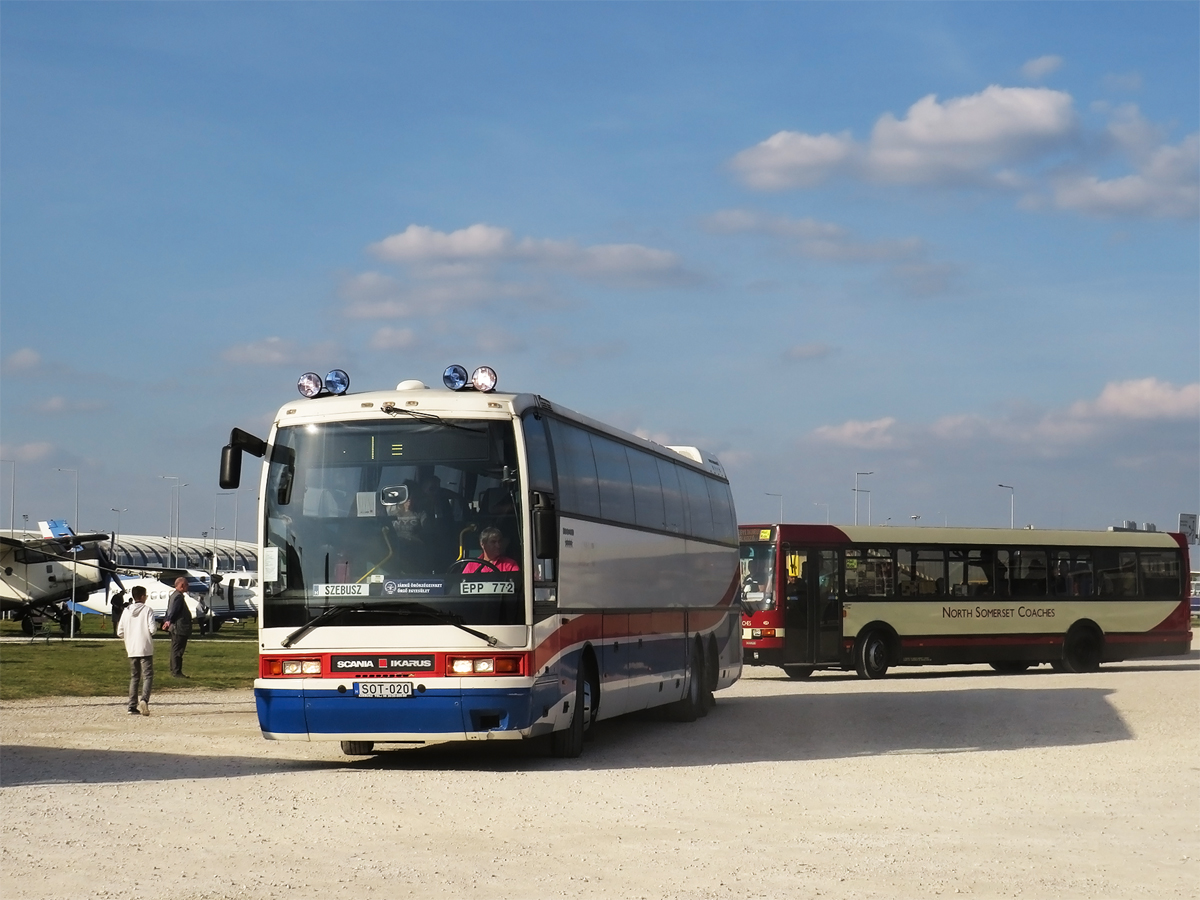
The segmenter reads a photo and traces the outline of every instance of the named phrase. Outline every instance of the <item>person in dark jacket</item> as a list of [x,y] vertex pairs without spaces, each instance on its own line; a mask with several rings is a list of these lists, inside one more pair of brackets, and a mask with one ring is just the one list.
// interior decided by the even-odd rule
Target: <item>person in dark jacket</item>
[[118,626],[125,606],[125,592],[122,590],[113,594],[110,601],[111,607],[111,617],[114,636],[119,636]]
[[181,678],[189,677],[182,672],[183,655],[192,629],[192,615],[186,600],[188,585],[187,579],[181,576],[175,580],[175,590],[170,597],[166,612],[165,624],[171,635],[170,669],[172,677]]

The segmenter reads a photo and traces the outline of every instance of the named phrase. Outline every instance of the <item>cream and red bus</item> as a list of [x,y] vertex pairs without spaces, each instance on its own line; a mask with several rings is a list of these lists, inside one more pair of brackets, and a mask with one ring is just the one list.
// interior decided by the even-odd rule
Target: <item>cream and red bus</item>
[[894,665],[989,664],[999,672],[1019,672],[1043,663],[1068,672],[1092,671],[1105,662],[1188,653],[1191,640],[1187,578],[1189,564],[1186,538],[1172,533],[1015,530],[998,529],[767,524],[739,526],[743,606],[742,634],[745,664],[780,666],[793,678],[806,678],[816,669],[856,670],[862,678],[880,678]]

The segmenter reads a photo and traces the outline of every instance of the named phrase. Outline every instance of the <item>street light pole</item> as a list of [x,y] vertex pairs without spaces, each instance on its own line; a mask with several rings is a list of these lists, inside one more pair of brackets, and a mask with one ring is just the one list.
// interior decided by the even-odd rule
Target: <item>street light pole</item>
[[858,505],[859,484],[858,480],[860,476],[869,476],[875,474],[872,470],[871,472],[856,472],[855,477],[855,484],[854,491],[855,495],[854,502],[854,524],[858,525]]
[[[114,558],[118,551],[119,541],[121,530],[120,522],[121,514],[128,509],[126,508],[111,508],[109,509],[117,514],[117,526],[113,541]],[[112,564],[116,565],[116,560],[114,559]]]
[[1002,484],[998,484],[998,487],[1010,490],[1010,530],[1015,529],[1015,488],[1012,486]]
[[[75,614],[72,605],[76,600],[78,557],[78,544],[73,544],[71,549],[73,561],[72,572],[72,584],[71,599],[67,606],[69,621],[68,631],[69,637],[74,638],[74,618]],[[74,528],[79,528],[79,478],[77,469],[58,468],[60,472],[65,471],[72,472],[75,477],[75,503]]]
[[829,510],[829,504],[825,502],[814,502],[814,505],[824,506],[826,511],[826,523],[828,526],[830,517]]
[[[168,551],[170,554],[170,565],[174,567],[174,551],[172,547],[172,534],[174,529],[175,511],[175,490],[174,485],[170,486],[169,501],[169,520],[167,536],[168,544]],[[178,482],[179,477],[171,475],[160,475],[160,479],[171,480]]]
[[783,494],[779,493],[763,492],[768,496],[778,497],[780,509],[779,516],[779,524],[783,524]]

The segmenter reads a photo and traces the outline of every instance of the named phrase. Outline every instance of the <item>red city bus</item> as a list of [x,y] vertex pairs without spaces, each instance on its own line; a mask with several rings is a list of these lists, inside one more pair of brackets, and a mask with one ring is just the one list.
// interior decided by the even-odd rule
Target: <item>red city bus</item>
[[744,664],[781,666],[792,678],[806,678],[816,669],[856,670],[862,678],[881,678],[892,665],[987,663],[1000,672],[1019,672],[1046,662],[1060,671],[1093,671],[1103,662],[1187,654],[1191,644],[1187,541],[1181,534],[1149,532],[1108,532],[786,524],[740,526]]

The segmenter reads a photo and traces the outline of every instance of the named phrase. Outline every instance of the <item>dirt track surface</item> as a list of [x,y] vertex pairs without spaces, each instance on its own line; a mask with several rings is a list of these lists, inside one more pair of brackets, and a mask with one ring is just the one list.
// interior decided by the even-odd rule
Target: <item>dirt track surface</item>
[[0,705],[0,893],[5,898],[308,898],[312,897],[669,898],[871,897],[1193,898],[1200,894],[1200,656],[1115,665],[1089,675],[1052,674],[1048,669],[1002,677],[983,667],[907,669],[871,684],[838,672],[795,683],[773,668],[751,669],[705,719],[686,725],[643,716],[602,723],[580,760],[554,760],[510,744],[399,750],[364,759],[343,757],[336,744],[274,743],[260,739],[250,693],[195,691],[158,696],[149,718],[127,716],[123,699],[57,699]]

